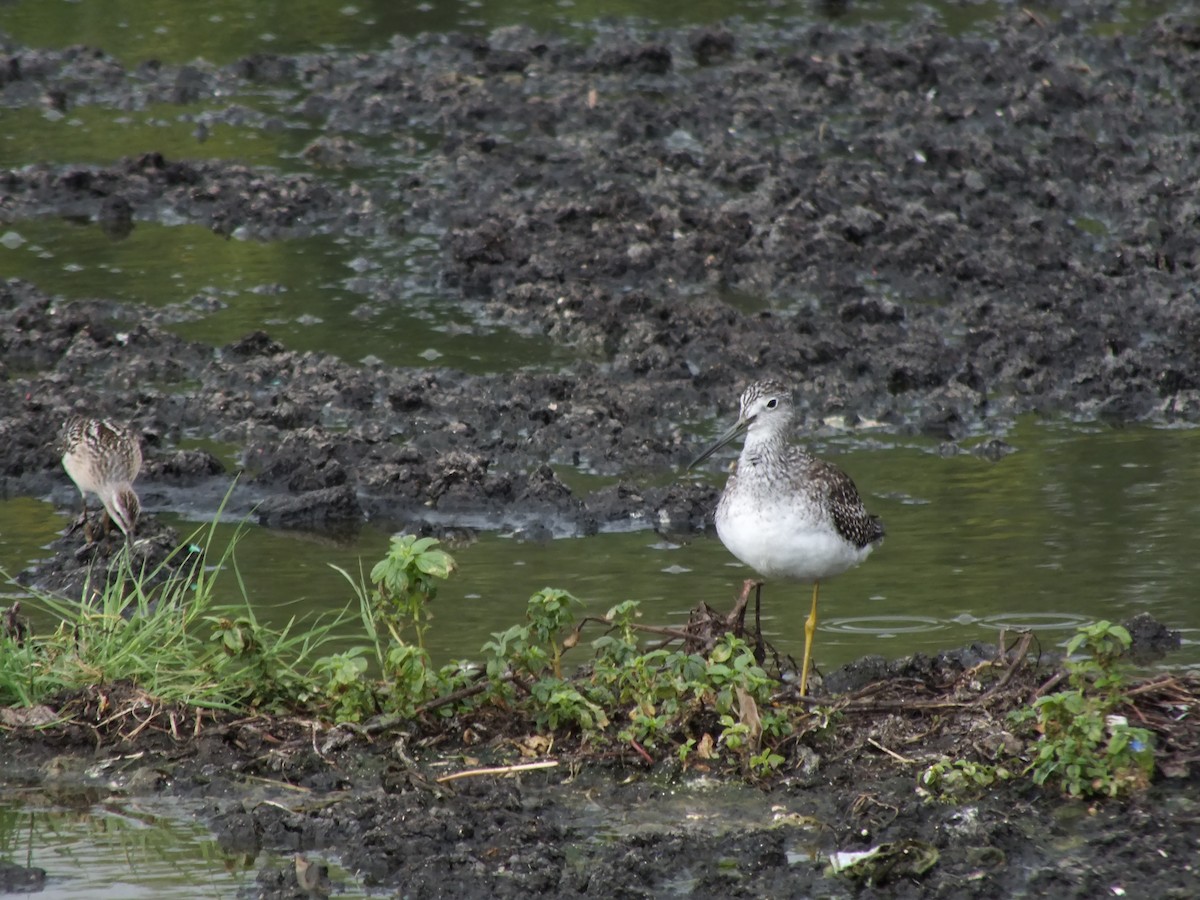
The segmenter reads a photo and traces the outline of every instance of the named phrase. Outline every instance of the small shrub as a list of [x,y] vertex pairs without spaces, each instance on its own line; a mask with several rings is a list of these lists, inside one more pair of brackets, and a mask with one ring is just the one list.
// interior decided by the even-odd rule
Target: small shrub
[[[371,711],[385,711],[407,716],[413,714],[418,707],[459,682],[457,665],[441,671],[434,667],[424,647],[425,634],[432,618],[430,606],[437,594],[439,582],[448,578],[456,566],[452,557],[438,546],[438,540],[400,533],[392,537],[387,555],[370,570],[371,587],[351,577],[345,570],[335,567],[352,586],[358,596],[361,621],[372,640],[382,682],[364,680],[351,687],[345,680],[360,663],[344,654],[320,660],[314,669],[325,676],[324,692],[336,720],[355,720]],[[405,639],[409,632],[415,637],[415,644]],[[365,676],[367,667],[362,660],[361,675]]]
[[1068,659],[1066,666],[1071,689],[1038,698],[1031,708],[1016,711],[1010,715],[1017,724],[1033,723],[1039,734],[1031,764],[1025,770],[1038,785],[1054,782],[1070,797],[1101,795],[1114,796],[1147,786],[1154,769],[1153,735],[1146,729],[1129,725],[1127,719],[1116,711],[1129,703],[1125,693],[1129,683],[1120,658],[1131,642],[1127,629],[1104,620],[1081,630],[1067,645],[1070,656],[1085,648],[1090,657],[1077,660]]

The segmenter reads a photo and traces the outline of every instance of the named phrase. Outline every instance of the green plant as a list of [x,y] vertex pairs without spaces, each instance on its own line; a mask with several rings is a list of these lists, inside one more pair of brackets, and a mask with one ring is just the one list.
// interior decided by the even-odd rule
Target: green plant
[[951,803],[960,803],[976,797],[997,782],[1012,778],[1011,770],[1002,765],[994,765],[962,759],[954,760],[944,758],[923,770],[918,780],[919,790],[927,800],[939,800]]
[[424,649],[424,636],[432,615],[429,607],[436,596],[439,582],[448,578],[455,568],[455,562],[449,554],[438,547],[438,541],[433,538],[418,538],[414,535],[398,534],[392,537],[387,556],[373,567],[370,576],[375,588],[371,595],[374,623],[385,628],[395,643],[404,643],[401,635],[406,623],[412,625],[418,647]]
[[724,636],[707,655],[676,650],[639,648],[635,628],[639,604],[628,600],[612,608],[606,616],[583,621],[603,621],[609,629],[592,643],[596,655],[582,675],[569,680],[562,675],[562,652],[577,644],[578,631],[570,631],[576,599],[565,591],[546,588],[529,599],[526,623],[495,633],[484,646],[492,700],[526,711],[540,728],[576,727],[588,741],[632,743],[643,749],[672,744],[679,759],[686,763],[700,746],[705,759],[727,752],[756,774],[770,774],[786,761],[772,747],[792,729],[786,715],[773,711],[769,698],[776,685],[758,665],[747,642],[731,635]]
[[1075,656],[1082,649],[1089,653],[1089,658],[1073,660],[1068,659],[1067,669],[1070,683],[1079,690],[1090,688],[1098,692],[1121,693],[1127,686],[1127,675],[1121,660],[1131,643],[1131,637],[1125,627],[1103,620],[1090,625],[1080,627],[1077,634],[1068,642],[1066,649],[1068,658]]
[[760,753],[749,756],[748,766],[752,774],[759,777],[770,775],[777,771],[786,762],[786,758],[766,747]]
[[570,682],[555,676],[541,679],[532,686],[531,695],[535,703],[535,719],[538,724],[553,730],[565,724],[576,724],[586,733],[598,732],[608,727],[609,720],[604,708],[586,695]]
[[769,698],[775,684],[755,662],[752,649],[742,639],[726,634],[707,656],[657,649],[629,657],[623,647],[613,656],[598,656],[590,679],[593,695],[609,697],[608,706],[628,709],[626,722],[617,737],[651,747],[675,740],[680,761],[686,762],[700,744],[695,732],[710,733],[716,738],[712,753],[722,748],[747,761],[750,768],[763,775],[784,762],[769,746],[792,729],[786,715],[772,711]]
[[604,664],[615,666],[622,666],[637,657],[640,649],[634,628],[635,621],[640,615],[638,601],[628,600],[620,603],[610,609],[604,618],[611,624],[608,632],[591,642],[599,661]]
[[[456,568],[453,558],[438,546],[438,540],[400,533],[392,536],[387,555],[370,570],[371,586],[351,577],[344,569],[333,566],[352,585],[359,602],[360,619],[373,644],[374,654],[384,681],[376,682],[366,680],[367,661],[341,655],[319,661],[317,670],[327,677],[323,689],[337,719],[356,719],[381,709],[410,716],[418,706],[445,690],[452,690],[458,667],[451,666],[440,672],[432,664],[423,642],[431,618],[430,605],[436,596],[439,582],[448,578]],[[354,687],[346,683],[352,668],[360,671],[360,680]],[[404,638],[409,630],[416,638],[415,646]]]
[[527,604],[526,624],[512,626],[504,632],[493,633],[492,640],[485,643],[481,651],[487,656],[487,670],[489,677],[496,681],[512,672],[541,678],[549,670],[557,680],[562,678],[561,657],[563,650],[563,634],[574,621],[572,606],[580,605],[580,601],[566,591],[550,588],[545,588],[531,596]]
[[322,658],[316,661],[313,668],[314,673],[323,679],[323,691],[332,704],[331,711],[335,721],[360,721],[379,711],[379,699],[373,683],[367,679],[368,661],[365,657],[365,648],[355,647],[350,650]]
[[[262,624],[248,600],[233,550],[238,534],[213,565],[211,561],[214,523],[206,540],[181,547],[171,565],[152,572],[132,572],[127,560],[113,568],[95,606],[41,598],[43,608],[60,616],[61,625],[51,636],[0,635],[0,702],[33,704],[54,693],[99,683],[128,682],[160,699],[241,712],[259,710],[317,713],[339,721],[361,721],[375,715],[454,715],[477,705],[496,704],[543,730],[572,730],[584,741],[607,747],[631,743],[648,758],[646,747],[674,752],[680,761],[734,762],[754,777],[772,774],[786,762],[777,749],[791,729],[786,713],[771,706],[775,682],[764,673],[745,640],[726,634],[705,654],[639,645],[636,601],[618,603],[603,617],[585,618],[577,629],[574,620],[580,601],[564,590],[545,588],[529,598],[524,622],[494,634],[484,647],[486,677],[481,679],[478,666],[454,663],[435,670],[423,643],[439,582],[453,573],[454,560],[431,539],[400,535],[392,539],[386,558],[356,580],[340,569],[358,596],[359,617],[370,643],[313,659],[346,615],[301,630],[294,619],[281,630]],[[593,656],[573,677],[564,675],[563,653],[578,645],[581,627],[591,621],[603,621],[607,630],[592,642]],[[218,603],[232,577],[241,593],[242,603]]]
[[1066,668],[1071,689],[1040,697],[1031,708],[1016,711],[1010,715],[1018,725],[1033,722],[1039,734],[1032,761],[1025,770],[1038,785],[1053,781],[1069,796],[1116,795],[1146,786],[1153,771],[1153,735],[1146,729],[1129,725],[1127,718],[1116,711],[1127,704],[1128,679],[1120,658],[1131,642],[1127,629],[1104,620],[1082,629],[1067,645],[1070,656],[1085,648],[1091,655],[1082,659],[1067,659]]
[[[54,693],[124,682],[161,701],[228,710],[290,709],[307,702],[315,693],[314,683],[305,672],[308,662],[339,622],[335,617],[300,631],[294,619],[281,632],[258,624],[237,569],[234,549],[241,533],[239,528],[219,555],[214,555],[217,517],[212,524],[194,534],[157,567],[135,571],[126,550],[120,551],[98,591],[88,584],[77,602],[35,593],[29,607],[59,622],[52,632],[29,634],[21,645],[0,637],[0,704],[38,704]],[[232,574],[241,593],[240,602],[220,603],[227,590],[219,573]]]
[[542,649],[556,678],[562,678],[561,657],[563,649],[562,634],[574,621],[573,607],[582,603],[566,591],[546,588],[531,596],[527,608],[527,618],[529,622],[529,636],[533,646]]

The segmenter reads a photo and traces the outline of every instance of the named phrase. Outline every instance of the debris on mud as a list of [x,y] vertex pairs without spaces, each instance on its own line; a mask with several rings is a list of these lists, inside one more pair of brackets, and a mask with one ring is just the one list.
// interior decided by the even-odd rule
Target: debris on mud
[[[1195,803],[1186,799],[1200,758],[1200,725],[1186,712],[1200,702],[1200,681],[1193,675],[1157,675],[1130,686],[1127,714],[1152,728],[1162,749],[1157,782],[1127,799],[1081,808],[1081,818],[1065,817],[1061,798],[1022,779],[936,801],[918,787],[921,771],[949,760],[979,762],[1019,757],[1026,749],[1005,715],[1045,689],[1056,668],[1037,664],[1027,636],[1007,653],[983,647],[892,663],[885,678],[792,710],[797,733],[779,750],[789,757],[780,774],[753,788],[719,778],[721,766],[697,756],[682,766],[674,755],[650,759],[642,748],[600,755],[565,732],[552,741],[536,735],[531,723],[495,707],[447,718],[431,711],[410,721],[333,726],[278,717],[238,717],[163,704],[126,684],[94,688],[56,704],[57,723],[46,729],[43,710],[4,710],[2,738],[12,774],[38,769],[53,755],[59,779],[71,777],[69,758],[107,757],[106,778],[128,792],[162,792],[205,799],[203,813],[226,853],[273,851],[298,862],[264,867],[259,876],[260,897],[290,897],[327,854],[375,888],[402,888],[406,896],[523,897],[535,892],[552,896],[656,896],[683,888],[693,896],[853,896],[866,887],[890,896],[1006,896],[1066,891],[1082,896],[1115,886],[1156,896],[1185,897],[1194,883]],[[1165,855],[1177,866],[1151,865]]]

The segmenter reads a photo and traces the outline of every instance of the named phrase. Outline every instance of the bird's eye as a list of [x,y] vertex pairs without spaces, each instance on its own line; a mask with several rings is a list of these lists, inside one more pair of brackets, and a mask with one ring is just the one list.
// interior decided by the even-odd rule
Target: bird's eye
[[778,404],[778,398],[770,398],[765,405],[767,409],[775,409]]

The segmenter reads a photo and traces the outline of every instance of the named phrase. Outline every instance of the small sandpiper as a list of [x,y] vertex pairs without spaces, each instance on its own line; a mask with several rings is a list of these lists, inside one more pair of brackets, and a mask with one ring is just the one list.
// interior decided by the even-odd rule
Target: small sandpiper
[[132,485],[142,466],[142,454],[138,434],[126,425],[108,420],[75,415],[69,418],[63,425],[59,438],[63,466],[80,491],[83,501],[82,521],[89,544],[93,539],[87,516],[87,492],[93,492],[100,498],[109,520],[116,523],[128,540],[132,542],[140,508],[139,499]]
[[692,468],[745,432],[746,439],[734,472],[729,477],[716,509],[715,524],[722,543],[736,557],[766,579],[783,578],[813,584],[812,607],[805,624],[805,642],[799,689],[805,695],[815,629],[820,582],[860,564],[883,539],[886,530],[878,517],[868,514],[852,480],[839,468],[787,443],[795,412],[790,389],[774,379],[751,384],[741,395],[739,416],[735,424],[691,464]]

